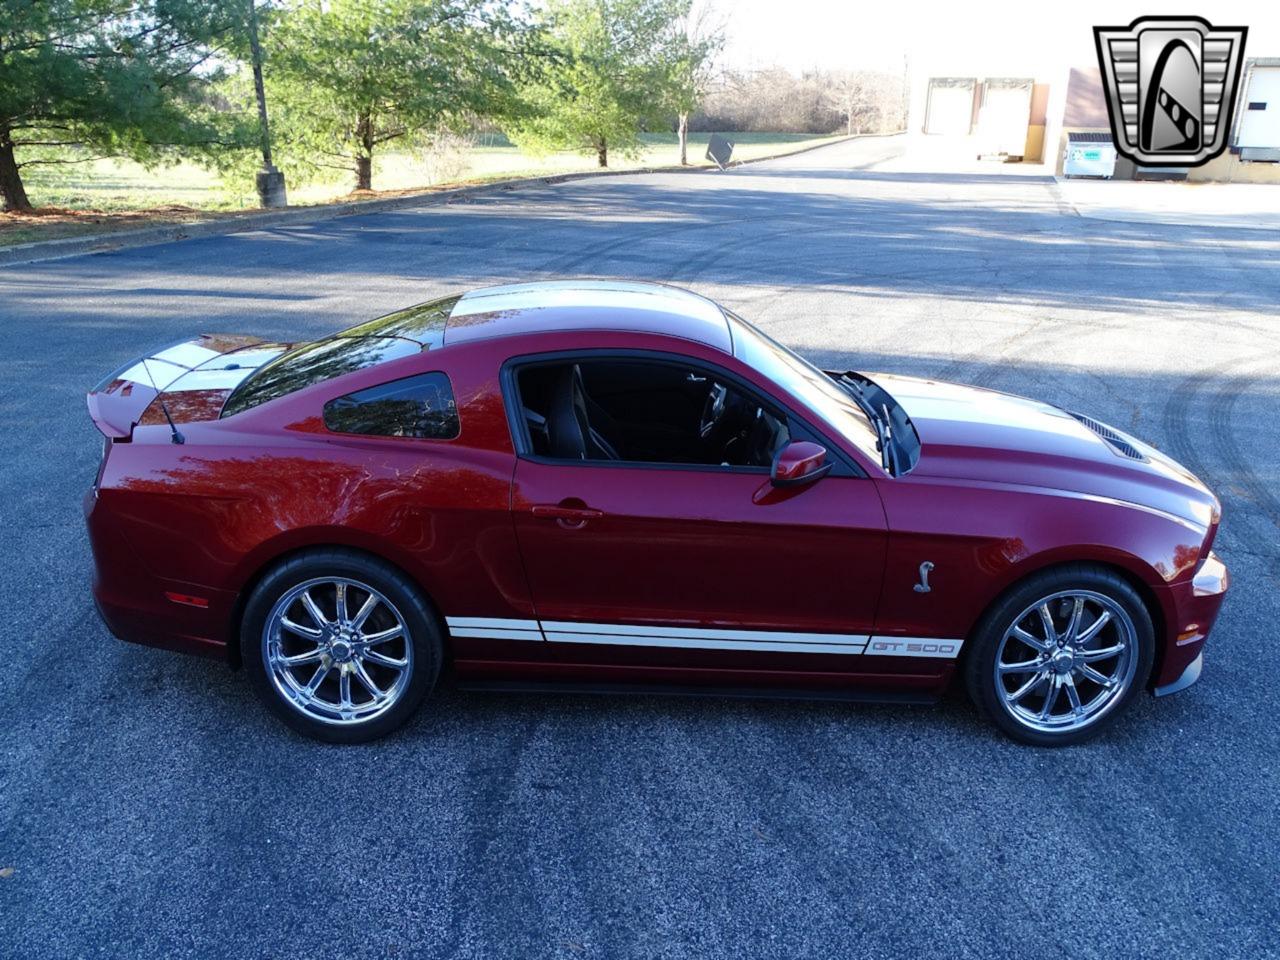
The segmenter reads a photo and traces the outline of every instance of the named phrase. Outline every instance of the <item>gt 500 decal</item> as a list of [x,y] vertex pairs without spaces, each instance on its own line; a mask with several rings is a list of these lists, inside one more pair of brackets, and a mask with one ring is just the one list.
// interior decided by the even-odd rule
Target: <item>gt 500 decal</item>
[[959,654],[963,641],[956,639],[904,638],[872,638],[865,650],[866,655],[938,658],[954,659]]

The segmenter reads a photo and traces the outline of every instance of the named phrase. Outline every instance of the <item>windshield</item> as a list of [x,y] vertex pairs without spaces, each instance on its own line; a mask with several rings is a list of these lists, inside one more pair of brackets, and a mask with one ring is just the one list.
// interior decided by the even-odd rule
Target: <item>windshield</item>
[[726,311],[734,325],[732,333],[735,355],[745,363],[764,374],[807,405],[865,454],[872,463],[882,463],[877,444],[877,431],[866,415],[851,396],[823,372],[787,348],[778,343],[741,318]]

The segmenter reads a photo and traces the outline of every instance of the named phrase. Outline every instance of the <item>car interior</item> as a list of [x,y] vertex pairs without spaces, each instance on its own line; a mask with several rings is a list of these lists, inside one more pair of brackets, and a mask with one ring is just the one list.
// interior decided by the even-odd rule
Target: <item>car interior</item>
[[554,459],[758,467],[769,468],[776,453],[790,440],[786,418],[736,386],[718,380],[710,370],[674,362],[643,360],[585,359],[527,366],[517,372],[517,386],[534,454]]

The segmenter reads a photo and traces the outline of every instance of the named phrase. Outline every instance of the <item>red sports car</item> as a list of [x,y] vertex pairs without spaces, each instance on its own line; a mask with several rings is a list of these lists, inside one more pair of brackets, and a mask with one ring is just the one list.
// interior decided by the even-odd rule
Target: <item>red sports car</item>
[[698,295],[662,285],[579,281],[494,287],[413,307],[314,342],[281,345],[246,336],[205,335],[131,362],[88,394],[89,413],[106,438],[99,475],[84,503],[96,567],[94,598],[117,637],[242,664],[266,705],[294,729],[331,741],[362,741],[396,729],[421,705],[447,663],[461,686],[491,689],[670,690],[930,702],[960,673],[975,703],[1013,738],[1049,746],[1092,737],[1145,689],[1167,695],[1195,683],[1229,575],[1211,549],[1221,516],[1217,498],[1189,472],[1148,445],[1083,414],[986,390],[902,376],[819,370],[729,311]]

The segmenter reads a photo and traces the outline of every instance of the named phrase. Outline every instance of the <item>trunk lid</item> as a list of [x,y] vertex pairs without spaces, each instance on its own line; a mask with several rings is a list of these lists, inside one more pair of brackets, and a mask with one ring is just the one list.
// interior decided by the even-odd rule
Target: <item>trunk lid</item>
[[138,424],[164,423],[165,419],[156,398],[163,393],[166,407],[176,423],[216,419],[230,391],[261,366],[285,352],[292,345],[270,342],[248,335],[204,334],[193,339],[185,340],[130,361],[99,383],[87,396],[88,409],[95,426],[108,438],[118,440],[128,439]]

